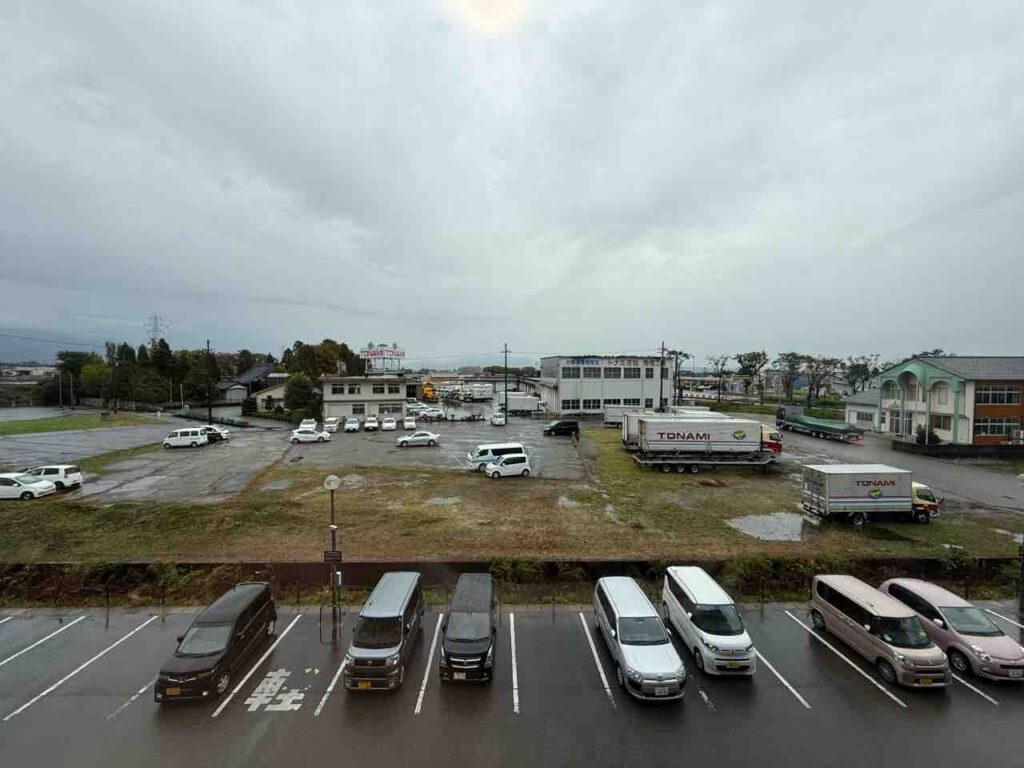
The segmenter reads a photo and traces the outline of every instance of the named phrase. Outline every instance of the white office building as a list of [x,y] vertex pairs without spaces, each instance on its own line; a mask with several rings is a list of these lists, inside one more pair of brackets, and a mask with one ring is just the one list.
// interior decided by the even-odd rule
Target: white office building
[[664,407],[670,403],[672,383],[669,377],[670,363],[666,359],[664,368],[660,357],[598,356],[552,356],[541,359],[540,378],[526,380],[521,388],[530,394],[535,394],[546,403],[546,410],[561,415],[602,413],[606,406],[633,406],[657,408],[659,400]]
[[371,374],[366,375],[325,377],[321,379],[324,418],[335,417],[342,419],[351,416],[356,416],[362,421],[365,416],[392,416],[399,419],[404,415],[409,386],[415,387],[415,383],[410,381],[402,374]]

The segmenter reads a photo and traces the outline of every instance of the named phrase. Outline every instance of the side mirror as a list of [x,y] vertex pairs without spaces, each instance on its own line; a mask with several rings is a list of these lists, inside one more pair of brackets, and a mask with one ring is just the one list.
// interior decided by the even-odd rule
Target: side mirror
[[184,635],[178,635],[176,639],[177,643],[179,643],[179,644],[183,641],[184,637]]
[[687,611],[686,614],[688,618],[692,619],[693,615],[693,612],[691,611]]
[[871,631],[871,626],[868,624],[864,624],[862,625],[865,630],[869,632]]
[[945,624],[941,618],[936,617],[932,619],[932,620],[935,625],[941,628],[945,628]]
[[613,627],[611,630],[610,628],[610,634],[613,639],[616,638],[616,631]]

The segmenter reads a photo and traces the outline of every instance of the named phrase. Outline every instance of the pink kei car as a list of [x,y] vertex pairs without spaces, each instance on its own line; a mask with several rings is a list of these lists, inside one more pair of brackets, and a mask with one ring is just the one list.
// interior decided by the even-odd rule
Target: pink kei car
[[962,674],[972,671],[979,676],[994,680],[1024,680],[1024,646],[1008,636],[981,610],[957,595],[941,587],[919,579],[899,578],[885,581],[879,588],[917,612],[931,640],[946,652],[950,666],[955,673]]

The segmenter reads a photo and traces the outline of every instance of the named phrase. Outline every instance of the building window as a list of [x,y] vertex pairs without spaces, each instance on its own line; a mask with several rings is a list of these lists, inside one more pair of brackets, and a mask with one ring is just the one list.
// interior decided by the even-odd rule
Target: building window
[[911,384],[906,387],[906,401],[916,401],[918,398],[917,392],[918,388],[916,384]]
[[977,418],[975,421],[975,435],[1001,436],[1011,437],[1015,431],[1020,429],[1020,419],[996,417],[998,418]]
[[633,406],[640,407],[640,398],[623,398],[622,403],[625,406]]
[[378,410],[380,414],[401,414],[403,411],[403,407],[401,404],[387,403],[383,403],[379,405]]
[[331,389],[331,395],[345,395],[345,385],[341,384],[332,384]]
[[365,404],[361,403],[357,403],[352,405],[352,415],[365,415]]
[[563,399],[561,402],[561,411],[578,411],[580,408],[580,399]]
[[936,396],[936,400],[939,405],[944,405],[948,404],[949,391],[949,387],[945,385],[939,385],[933,390]]
[[601,367],[583,367],[583,379],[601,379]]
[[653,398],[646,398],[644,402],[644,407],[647,408],[652,408],[653,406]]
[[645,379],[654,379],[654,367],[645,367]]
[[618,406],[622,404],[621,399],[617,398],[612,399],[604,399],[604,406]]
[[623,379],[641,379],[640,367],[623,367]]
[[856,412],[855,416],[857,422],[873,422],[873,414],[869,412]]
[[356,395],[361,394],[361,386],[357,385],[350,384],[348,387],[348,395]]
[[980,404],[1020,404],[1021,400],[1021,394],[1020,387],[1016,385],[977,385],[975,392],[975,403]]
[[373,394],[384,394],[386,390],[384,384],[372,384],[372,390]]
[[661,379],[668,379],[668,368],[662,366],[661,371]]
[[948,415],[931,415],[931,429],[947,431],[951,430],[952,422],[952,417]]
[[561,378],[566,379],[580,379],[580,367],[574,366],[570,367],[562,367]]
[[600,410],[601,406],[601,399],[583,399],[583,410]]
[[399,384],[388,384],[387,387],[388,394],[400,394],[401,389]]
[[603,370],[605,379],[622,379],[622,367],[605,367]]

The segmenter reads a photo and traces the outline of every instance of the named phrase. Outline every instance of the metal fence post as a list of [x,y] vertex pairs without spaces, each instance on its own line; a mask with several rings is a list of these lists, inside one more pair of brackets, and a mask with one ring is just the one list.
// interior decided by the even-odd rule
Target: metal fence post
[[110,603],[109,582],[105,582],[104,586],[105,608],[105,629],[109,629],[110,607]]

